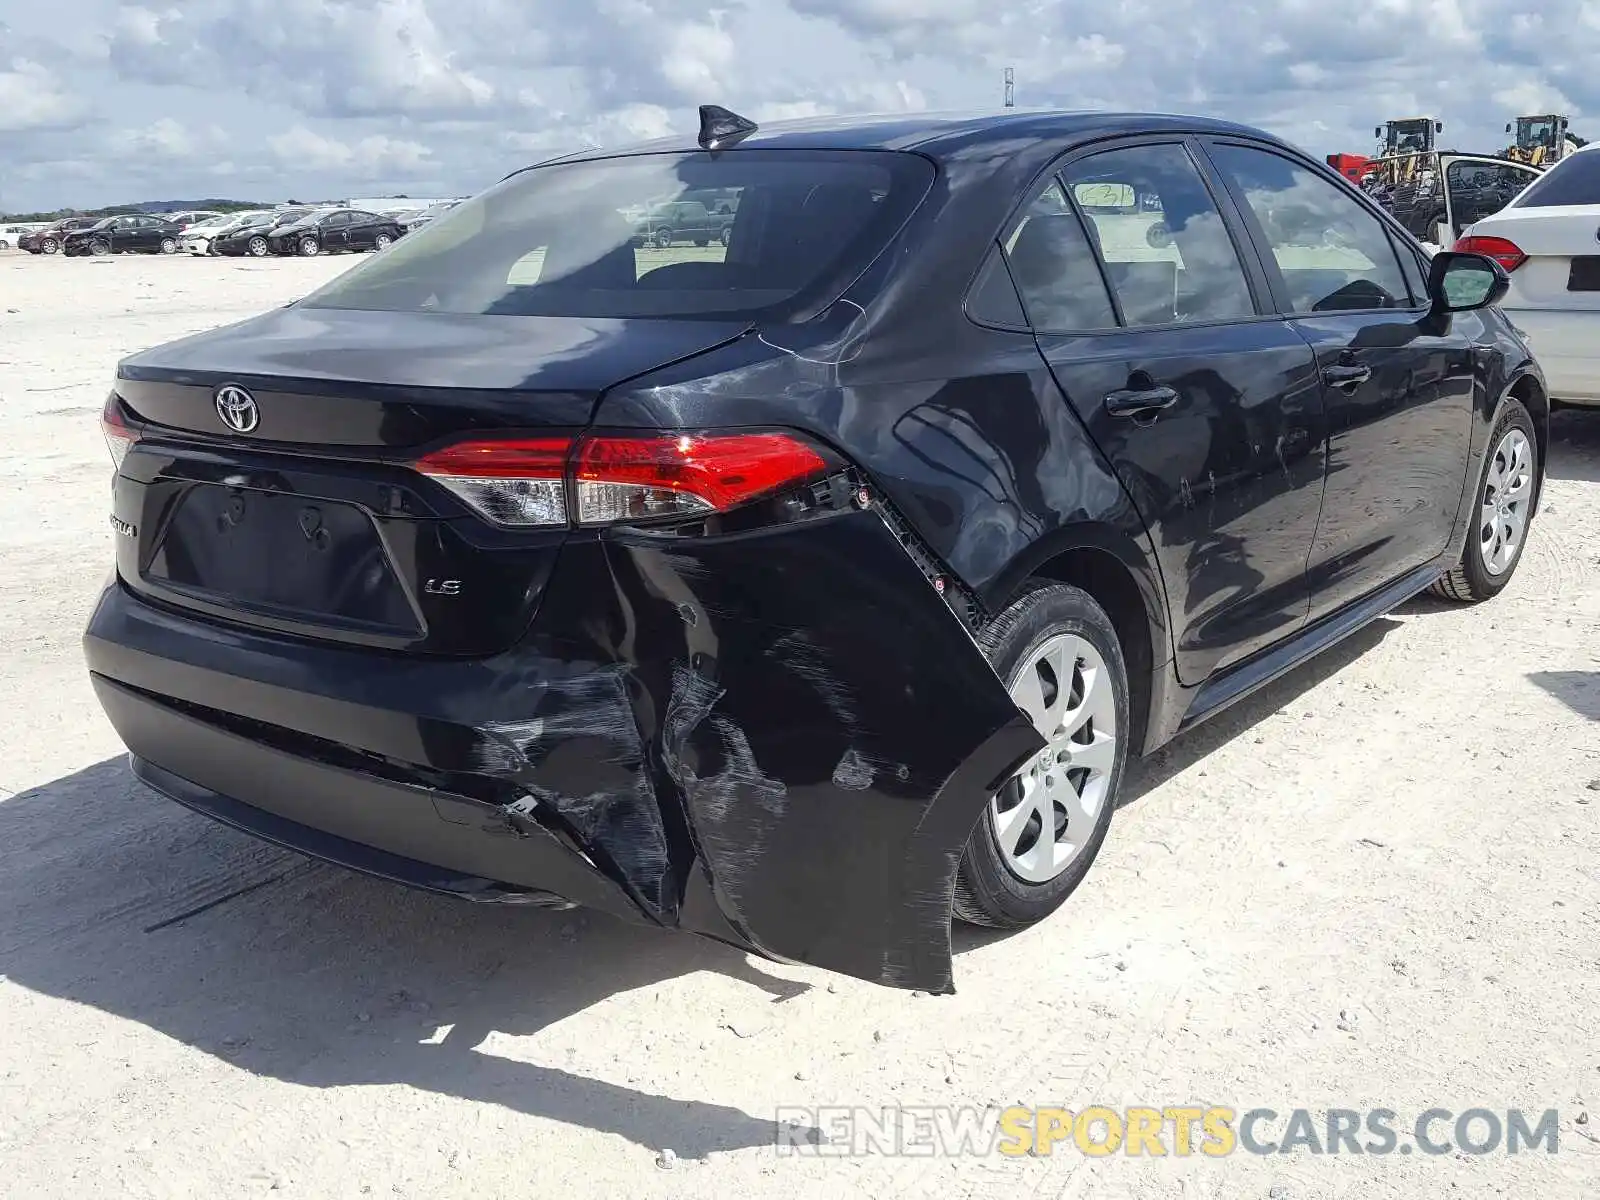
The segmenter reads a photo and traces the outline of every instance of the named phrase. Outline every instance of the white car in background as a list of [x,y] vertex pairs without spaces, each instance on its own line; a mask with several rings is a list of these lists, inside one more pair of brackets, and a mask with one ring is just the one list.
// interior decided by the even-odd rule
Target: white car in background
[[218,215],[189,226],[180,237],[180,250],[195,255],[208,255],[213,238],[238,226],[246,220],[266,215],[264,209],[249,212]]
[[1527,339],[1546,376],[1552,399],[1585,406],[1600,406],[1600,151],[1598,142],[1565,157],[1500,210],[1465,227],[1453,248],[1494,257],[1509,272],[1512,284],[1499,306]]

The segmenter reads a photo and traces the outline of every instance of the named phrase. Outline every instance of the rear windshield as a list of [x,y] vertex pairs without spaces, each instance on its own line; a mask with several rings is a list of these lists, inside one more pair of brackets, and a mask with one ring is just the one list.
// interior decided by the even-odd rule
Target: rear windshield
[[1561,161],[1527,187],[1513,202],[1514,207],[1521,208],[1595,204],[1600,202],[1600,150],[1575,154]]
[[524,171],[429,222],[377,257],[305,298],[306,307],[461,314],[705,318],[751,317],[803,303],[867,265],[926,193],[934,175],[930,162],[915,155],[894,152],[735,150],[717,154],[650,154],[545,166]]

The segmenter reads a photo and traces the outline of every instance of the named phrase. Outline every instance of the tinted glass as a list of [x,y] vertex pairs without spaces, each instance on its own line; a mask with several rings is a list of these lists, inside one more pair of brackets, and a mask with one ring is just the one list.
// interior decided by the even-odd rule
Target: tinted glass
[[1025,328],[1027,323],[1016,289],[1002,259],[1002,251],[996,246],[987,256],[968,298],[967,311],[973,319],[984,323],[1010,328]]
[[1538,172],[1513,165],[1481,162],[1470,160],[1458,160],[1448,163],[1445,174],[1453,216],[1457,229],[1501,210],[1538,178]]
[[1216,205],[1184,147],[1177,145],[1147,145],[1109,151],[1072,163],[1062,174],[1091,226],[1126,325],[1132,327],[1236,318],[1256,313],[1244,270]]
[[1586,151],[1570,155],[1559,162],[1517,197],[1514,206],[1520,208],[1594,204],[1600,203],[1600,151]]
[[[933,166],[919,156],[896,153],[737,150],[716,155],[651,154],[551,165],[524,171],[420,227],[386,254],[339,278],[301,302],[312,307],[509,315],[715,318],[776,312],[870,262],[927,191]],[[656,237],[656,215],[685,194],[711,191],[730,197],[730,211],[668,240]]]
[[1116,327],[1116,317],[1081,222],[1072,211],[1058,183],[1052,182],[1032,203],[1004,243],[1010,269],[1034,329],[1045,331],[1089,330]]
[[1292,310],[1300,313],[1409,307],[1411,296],[1383,223],[1340,186],[1279,155],[1239,146],[1217,145],[1210,150],[1220,170],[1232,181],[1257,219],[1284,280]]

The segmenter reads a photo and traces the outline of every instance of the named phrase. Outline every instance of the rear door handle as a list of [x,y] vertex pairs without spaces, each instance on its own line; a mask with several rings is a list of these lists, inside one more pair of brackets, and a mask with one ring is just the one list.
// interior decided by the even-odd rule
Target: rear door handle
[[1115,416],[1136,416],[1171,407],[1178,399],[1177,390],[1166,386],[1157,386],[1145,389],[1123,389],[1108,393],[1105,398],[1106,411]]
[[1372,375],[1372,367],[1362,364],[1342,364],[1326,367],[1322,372],[1323,381],[1329,386],[1349,391],[1368,381]]

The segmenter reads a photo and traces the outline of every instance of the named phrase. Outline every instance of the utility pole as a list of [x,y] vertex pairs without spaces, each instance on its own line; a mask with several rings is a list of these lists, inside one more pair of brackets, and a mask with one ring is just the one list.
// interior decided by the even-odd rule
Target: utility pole
[[1004,70],[1004,108],[1014,108],[1014,69],[1008,66]]

